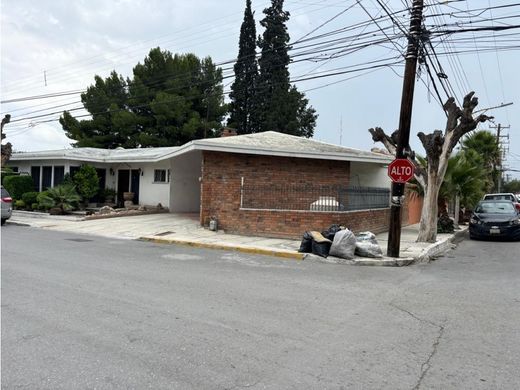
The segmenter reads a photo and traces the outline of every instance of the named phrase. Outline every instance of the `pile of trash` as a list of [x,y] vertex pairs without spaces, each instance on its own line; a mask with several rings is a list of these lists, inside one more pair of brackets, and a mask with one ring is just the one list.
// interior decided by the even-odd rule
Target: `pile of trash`
[[332,256],[349,260],[353,259],[355,255],[363,257],[378,258],[382,258],[382,251],[377,242],[375,235],[370,232],[361,232],[356,235],[346,227],[335,224],[322,232],[314,231],[306,231],[303,236],[299,250],[300,253],[311,253],[325,258]]

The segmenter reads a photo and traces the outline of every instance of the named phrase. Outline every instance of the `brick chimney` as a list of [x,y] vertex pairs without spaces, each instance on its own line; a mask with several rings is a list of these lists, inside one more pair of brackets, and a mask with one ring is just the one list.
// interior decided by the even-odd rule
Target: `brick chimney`
[[231,128],[227,127],[224,127],[221,132],[221,135],[219,136],[223,137],[236,136],[237,134],[237,133],[236,129]]

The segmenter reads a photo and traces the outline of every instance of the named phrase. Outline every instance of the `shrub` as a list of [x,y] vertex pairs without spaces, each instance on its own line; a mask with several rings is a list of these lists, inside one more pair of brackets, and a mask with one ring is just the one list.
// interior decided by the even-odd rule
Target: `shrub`
[[74,209],[74,203],[80,200],[80,197],[73,186],[69,185],[60,185],[50,189],[49,188],[43,196],[39,196],[39,203],[45,207],[50,208],[59,208],[61,211],[63,213]]
[[33,210],[37,210],[39,206],[39,204],[37,203],[32,203],[31,205],[31,209]]
[[74,185],[74,182],[70,174],[71,173],[67,173],[69,172],[65,173],[62,184],[66,185],[66,184],[70,185]]
[[48,195],[48,191],[42,191],[44,192],[40,192],[37,196],[37,202],[38,204],[37,209],[40,210],[46,211],[50,207],[45,206],[43,199],[45,199]]
[[25,207],[25,202],[22,200],[15,200],[14,204],[14,208],[18,210],[23,210]]
[[39,193],[34,191],[30,191],[32,192],[27,192],[23,194],[22,195],[21,199],[24,201],[27,206],[34,204],[32,203],[37,203],[37,197]]
[[4,178],[4,182],[3,184],[6,189],[10,194],[13,199],[21,200],[24,193],[34,191],[34,184],[31,176],[27,175],[19,175],[17,176],[8,176]]
[[73,180],[77,191],[85,203],[98,193],[99,189],[99,179],[96,170],[93,166],[89,165],[83,165],[75,175],[74,174]]
[[3,185],[4,178],[9,176],[18,175],[17,173],[13,172],[11,168],[6,166],[3,166],[1,172],[1,181]]

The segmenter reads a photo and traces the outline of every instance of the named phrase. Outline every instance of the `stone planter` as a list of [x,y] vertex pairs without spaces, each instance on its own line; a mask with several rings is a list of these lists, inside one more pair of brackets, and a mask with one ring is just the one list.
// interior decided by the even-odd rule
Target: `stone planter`
[[123,199],[126,201],[133,201],[134,197],[134,193],[132,192],[123,192]]

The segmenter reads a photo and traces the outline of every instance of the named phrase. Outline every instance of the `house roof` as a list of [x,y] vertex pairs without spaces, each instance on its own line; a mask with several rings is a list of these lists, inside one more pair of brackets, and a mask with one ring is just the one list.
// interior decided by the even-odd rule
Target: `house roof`
[[365,151],[327,143],[319,141],[272,131],[259,133],[217,138],[195,140],[179,147],[168,147],[125,149],[114,149],[80,148],[49,151],[14,153],[10,159],[14,161],[42,159],[66,159],[93,162],[115,163],[122,162],[155,162],[184,154],[195,150],[216,151],[234,153],[266,155],[292,157],[366,162],[387,164],[392,161],[393,157],[387,154]]
[[56,150],[28,152],[16,152],[12,154],[11,161],[61,159],[91,162],[104,162],[108,163],[131,162],[152,162],[161,160],[179,149],[179,147],[134,148],[130,149],[117,148],[116,149],[106,149],[85,147],[79,148]]
[[195,140],[185,145],[175,153],[180,153],[185,148],[204,150],[267,155],[322,159],[375,162],[388,163],[392,161],[393,157],[387,154],[371,152],[332,144],[319,141],[272,131],[243,135],[218,138]]

